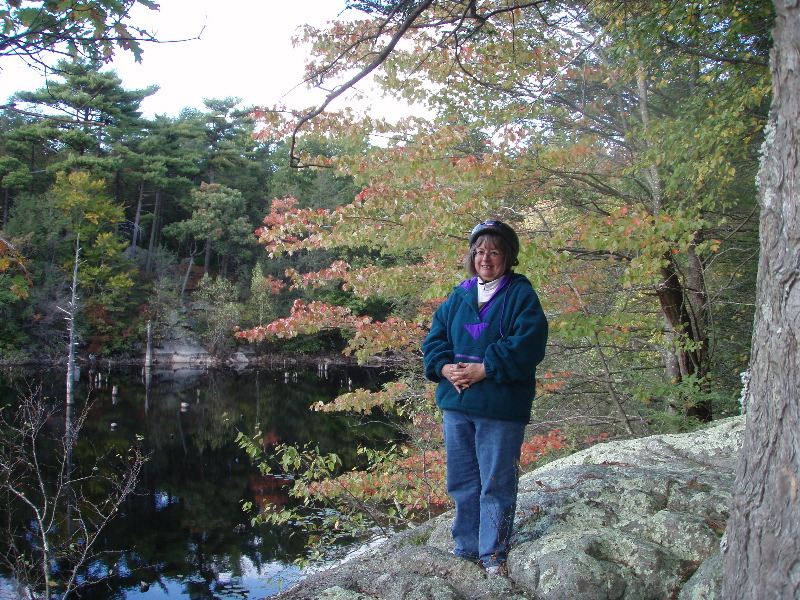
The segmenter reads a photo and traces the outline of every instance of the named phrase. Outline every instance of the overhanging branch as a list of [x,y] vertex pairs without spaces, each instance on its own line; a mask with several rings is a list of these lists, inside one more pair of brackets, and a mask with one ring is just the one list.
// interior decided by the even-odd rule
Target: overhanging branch
[[[334,64],[350,51],[370,40],[377,40],[383,32],[387,30],[396,17],[402,18],[386,45],[363,67],[351,78],[343,83],[334,87],[317,107],[299,117],[291,132],[289,152],[291,167],[298,168],[315,166],[330,168],[330,165],[314,164],[303,164],[296,151],[297,136],[304,126],[323,112],[333,101],[366,77],[385,62],[394,51],[397,45],[410,30],[430,28],[434,29],[448,25],[454,26],[450,31],[445,33],[442,37],[455,39],[456,45],[460,44],[478,31],[488,22],[499,15],[545,4],[549,0],[535,0],[527,2],[511,2],[483,13],[478,11],[477,3],[473,0],[456,0],[450,3],[452,10],[439,17],[434,16],[429,22],[422,22],[421,17],[430,9],[437,5],[437,0],[422,0],[414,4],[399,2],[393,6],[384,6],[385,10],[376,11],[385,15],[375,34],[357,40],[341,53],[330,64]],[[315,73],[313,77],[319,77],[326,72],[328,68],[323,68]],[[357,4],[352,2],[351,7],[370,12]],[[361,3],[370,6],[375,3]],[[476,25],[467,26],[468,22]]]

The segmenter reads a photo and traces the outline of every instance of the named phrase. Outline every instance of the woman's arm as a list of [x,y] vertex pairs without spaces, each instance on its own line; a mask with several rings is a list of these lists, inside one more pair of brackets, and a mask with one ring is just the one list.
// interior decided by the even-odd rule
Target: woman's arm
[[484,365],[486,377],[498,382],[511,381],[530,378],[535,372],[535,368],[544,357],[548,335],[548,322],[535,291],[531,287],[515,295],[513,302],[510,306],[509,332],[496,342],[488,346],[484,358]]
[[454,349],[449,336],[448,325],[451,301],[449,297],[434,313],[431,328],[422,345],[425,375],[429,380],[437,382],[447,378],[443,370],[446,365],[454,363]]

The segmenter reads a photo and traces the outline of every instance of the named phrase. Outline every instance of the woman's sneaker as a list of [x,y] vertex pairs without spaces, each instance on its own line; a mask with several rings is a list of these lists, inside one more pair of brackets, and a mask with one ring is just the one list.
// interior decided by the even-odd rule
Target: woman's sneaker
[[508,572],[505,564],[495,564],[484,567],[487,574],[491,575],[508,576]]

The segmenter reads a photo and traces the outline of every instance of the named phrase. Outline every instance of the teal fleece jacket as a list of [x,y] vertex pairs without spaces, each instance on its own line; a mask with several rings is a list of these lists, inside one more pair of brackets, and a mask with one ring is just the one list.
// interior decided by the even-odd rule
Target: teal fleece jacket
[[[431,330],[422,345],[426,378],[439,383],[436,392],[436,404],[442,409],[459,411],[479,416],[511,421],[528,422],[535,393],[535,368],[543,360],[548,334],[548,323],[536,293],[527,277],[512,272],[488,303],[479,310],[477,296],[478,278],[463,281],[434,314]],[[485,379],[459,392],[440,372],[445,363],[483,362],[486,374]]]

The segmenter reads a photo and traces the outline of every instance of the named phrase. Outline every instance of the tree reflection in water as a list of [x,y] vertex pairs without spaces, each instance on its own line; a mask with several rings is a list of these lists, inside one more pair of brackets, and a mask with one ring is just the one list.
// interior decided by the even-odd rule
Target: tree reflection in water
[[[313,403],[329,401],[341,393],[360,387],[375,389],[392,375],[371,368],[315,368],[311,369],[226,371],[154,371],[146,377],[139,371],[85,374],[75,398],[86,398],[89,380],[98,385],[91,392],[94,403],[91,417],[81,434],[81,443],[106,448],[141,435],[150,457],[144,468],[137,489],[105,531],[101,540],[102,559],[93,564],[93,570],[113,571],[114,576],[92,590],[92,598],[158,599],[168,597],[257,599],[272,595],[303,575],[291,562],[301,555],[306,540],[292,532],[268,527],[254,528],[241,508],[241,501],[289,502],[280,478],[260,474],[234,442],[238,431],[253,435],[258,423],[274,442],[301,443],[313,441],[324,452],[338,452],[347,468],[358,461],[357,446],[371,439],[378,447],[395,437],[394,429],[373,419],[363,424],[352,418],[308,410]],[[15,397],[14,384],[35,378],[52,387],[51,398],[62,396],[63,373],[5,371],[0,382],[0,400],[7,402]]]

